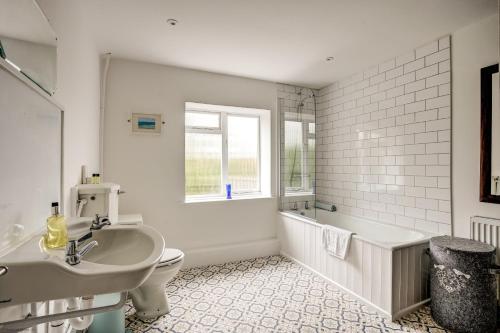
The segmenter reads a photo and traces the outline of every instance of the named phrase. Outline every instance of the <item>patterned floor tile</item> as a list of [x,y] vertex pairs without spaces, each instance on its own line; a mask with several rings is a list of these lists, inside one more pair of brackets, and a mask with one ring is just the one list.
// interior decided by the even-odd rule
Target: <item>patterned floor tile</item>
[[281,256],[272,256],[224,264],[183,270],[166,286],[171,308],[170,313],[155,320],[141,320],[134,315],[135,311],[130,301],[126,305],[126,327],[136,333],[165,333],[169,332],[210,333],[278,333],[355,332],[375,333],[414,332],[447,333],[433,321],[428,306],[395,322],[381,316],[375,311],[311,272],[286,258]]

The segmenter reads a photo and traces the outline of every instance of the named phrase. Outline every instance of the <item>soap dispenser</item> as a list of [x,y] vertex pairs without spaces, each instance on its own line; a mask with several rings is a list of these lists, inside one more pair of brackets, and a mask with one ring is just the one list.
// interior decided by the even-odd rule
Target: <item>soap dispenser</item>
[[45,235],[45,247],[52,249],[65,247],[68,241],[67,228],[64,216],[59,214],[59,206],[58,202],[52,202],[52,214],[47,220],[47,231]]

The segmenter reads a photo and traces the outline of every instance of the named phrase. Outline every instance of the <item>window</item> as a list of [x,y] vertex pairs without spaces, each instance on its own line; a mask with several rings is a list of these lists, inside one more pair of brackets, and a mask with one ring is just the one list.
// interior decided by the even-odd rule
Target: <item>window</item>
[[192,133],[187,132],[185,137],[186,143],[185,160],[186,182],[186,195],[213,194],[220,194],[222,187],[222,177],[221,173],[222,165],[222,134]]
[[186,103],[185,122],[185,194],[187,199],[218,198],[225,198],[226,184],[231,184],[233,196],[249,194],[257,195],[262,194],[262,156],[261,149],[262,135],[261,131],[263,120],[268,119],[269,115],[263,117],[263,110],[192,103]]
[[227,115],[227,128],[228,138],[227,142],[228,148],[228,153],[227,157],[228,161],[228,183],[231,183],[234,188],[235,193],[242,192],[260,192],[259,175],[259,118],[255,117],[237,116]]
[[314,187],[315,171],[315,125],[314,120],[308,121],[307,119],[297,120],[284,120],[284,135],[285,139],[284,148],[284,153],[285,193],[312,192]]

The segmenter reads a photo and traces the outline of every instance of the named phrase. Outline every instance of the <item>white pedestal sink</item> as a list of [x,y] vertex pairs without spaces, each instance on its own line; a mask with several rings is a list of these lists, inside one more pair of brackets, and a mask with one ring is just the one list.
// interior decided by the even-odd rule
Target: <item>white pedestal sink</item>
[[[7,306],[57,299],[126,291],[140,286],[152,272],[161,258],[165,246],[163,237],[153,228],[142,225],[111,225],[100,230],[94,231],[91,240],[95,240],[100,244],[83,257],[79,264],[72,266],[65,262],[65,249],[51,250],[44,248],[41,234],[29,240],[9,253],[0,258],[0,265],[8,267],[7,273],[0,277],[0,309]],[[71,238],[76,238],[89,231],[86,224],[81,224],[69,230]]]

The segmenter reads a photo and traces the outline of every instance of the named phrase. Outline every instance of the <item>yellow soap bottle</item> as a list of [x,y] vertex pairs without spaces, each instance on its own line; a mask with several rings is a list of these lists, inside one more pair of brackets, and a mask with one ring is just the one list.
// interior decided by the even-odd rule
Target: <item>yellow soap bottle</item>
[[52,202],[52,214],[47,220],[47,231],[45,235],[45,243],[46,247],[52,249],[65,247],[68,241],[67,228],[64,216],[59,214],[59,204],[56,202]]

